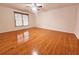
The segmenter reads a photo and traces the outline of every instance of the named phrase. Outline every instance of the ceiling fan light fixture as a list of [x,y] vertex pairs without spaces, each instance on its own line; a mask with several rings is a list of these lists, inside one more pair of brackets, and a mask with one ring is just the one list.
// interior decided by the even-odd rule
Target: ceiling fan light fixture
[[32,3],[32,9],[33,13],[37,13],[37,7],[36,3]]

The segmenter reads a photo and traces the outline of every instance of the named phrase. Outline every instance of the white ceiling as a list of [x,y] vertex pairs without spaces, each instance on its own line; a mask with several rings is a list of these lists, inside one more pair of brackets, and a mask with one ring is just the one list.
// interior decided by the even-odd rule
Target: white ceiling
[[[32,3],[0,3],[0,6],[4,6],[15,9],[24,11],[31,12],[32,12],[31,9],[31,7],[27,6]],[[41,10],[39,11],[46,11],[52,9],[64,7],[73,5],[77,5],[77,3],[42,3],[43,6]]]

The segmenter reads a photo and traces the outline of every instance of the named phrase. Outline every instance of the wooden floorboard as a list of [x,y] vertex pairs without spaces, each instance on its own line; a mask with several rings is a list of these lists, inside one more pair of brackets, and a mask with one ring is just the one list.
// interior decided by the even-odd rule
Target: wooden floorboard
[[61,32],[57,31],[53,31],[39,28],[28,28],[30,29],[16,31],[3,33],[0,33],[0,54],[3,55],[35,55],[33,54],[42,55],[79,55],[79,41],[75,36],[74,34]]

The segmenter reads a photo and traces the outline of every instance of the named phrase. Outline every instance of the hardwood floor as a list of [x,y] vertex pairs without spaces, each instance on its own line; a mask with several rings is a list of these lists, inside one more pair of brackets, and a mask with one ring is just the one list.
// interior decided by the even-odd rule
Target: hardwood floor
[[75,36],[74,34],[64,33],[65,32],[52,31],[44,29],[36,28],[32,28],[25,30],[21,30],[12,32],[0,33],[0,54],[3,55],[78,55],[79,53],[79,41]]

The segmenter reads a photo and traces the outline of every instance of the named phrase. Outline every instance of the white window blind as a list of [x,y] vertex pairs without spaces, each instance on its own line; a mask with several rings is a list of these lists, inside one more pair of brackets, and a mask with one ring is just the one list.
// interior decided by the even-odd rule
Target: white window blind
[[28,24],[28,15],[19,13],[15,13],[15,16],[16,26],[27,26]]
[[28,25],[28,16],[27,15],[23,15],[23,25],[26,26]]

